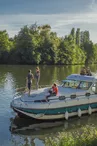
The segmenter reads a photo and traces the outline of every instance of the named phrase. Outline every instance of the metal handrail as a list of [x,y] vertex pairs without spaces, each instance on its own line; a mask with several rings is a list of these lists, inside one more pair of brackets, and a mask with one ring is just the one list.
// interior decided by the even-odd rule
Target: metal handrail
[[[90,95],[95,95],[95,94],[90,94],[90,93],[87,93],[83,95],[76,95],[75,93],[74,95],[76,95],[74,98],[71,97],[71,95],[69,97],[66,97],[66,96],[62,95],[61,96],[58,96],[56,98],[53,99],[49,99],[49,97],[48,97],[48,101],[46,99],[44,99],[45,100],[45,102],[48,102],[49,100],[58,100],[58,99],[60,100],[64,100],[68,98],[75,99],[80,96],[80,97],[86,96],[89,97]],[[23,101],[22,98],[19,99],[23,102],[40,102],[40,103],[44,103],[43,100],[34,100],[34,101]],[[64,97],[64,99],[59,99],[60,97]],[[15,98],[17,96],[21,94],[16,94]],[[73,95],[73,94],[72,95]]]
[[13,99],[16,98],[16,97],[21,95],[20,92],[16,92],[13,97]]

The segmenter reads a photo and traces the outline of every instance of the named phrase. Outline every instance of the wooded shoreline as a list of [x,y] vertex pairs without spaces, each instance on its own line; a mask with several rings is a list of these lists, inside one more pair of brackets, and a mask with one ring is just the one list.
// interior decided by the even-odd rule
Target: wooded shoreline
[[85,30],[86,31],[81,31],[78,27],[76,31],[74,27],[72,29],[68,35],[64,34],[64,37],[58,37],[56,32],[52,32],[51,30],[51,26],[47,24],[45,25],[39,26],[35,23],[29,27],[28,26],[24,26],[13,38],[10,38],[6,30],[2,31],[0,31],[0,64],[8,64],[13,65],[11,64],[30,65],[73,65],[92,64],[97,63],[97,44],[95,44],[90,40],[90,36],[89,31]]

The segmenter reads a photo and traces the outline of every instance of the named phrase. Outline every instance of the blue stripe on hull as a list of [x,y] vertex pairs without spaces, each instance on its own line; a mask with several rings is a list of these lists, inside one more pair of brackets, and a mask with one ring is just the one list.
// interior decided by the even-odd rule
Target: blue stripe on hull
[[62,108],[64,107],[60,108],[50,109],[31,109],[19,108],[19,110],[29,113],[38,114],[52,115],[60,114],[64,114],[67,110],[69,113],[76,112],[77,112],[79,108],[82,110],[88,110],[88,108],[90,105],[92,109],[95,108],[97,108],[97,103],[93,103],[91,104],[76,106],[68,107],[64,108],[66,107]]

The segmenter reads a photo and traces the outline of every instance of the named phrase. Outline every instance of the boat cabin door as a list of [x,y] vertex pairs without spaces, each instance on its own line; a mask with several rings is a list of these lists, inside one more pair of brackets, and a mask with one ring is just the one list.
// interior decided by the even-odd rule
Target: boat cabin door
[[97,82],[95,82],[92,86],[92,93],[93,91],[96,95],[97,93]]

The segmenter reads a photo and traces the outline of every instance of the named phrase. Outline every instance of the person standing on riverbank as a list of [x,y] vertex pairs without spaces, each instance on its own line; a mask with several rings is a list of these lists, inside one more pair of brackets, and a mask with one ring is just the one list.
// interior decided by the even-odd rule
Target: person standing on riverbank
[[36,89],[40,88],[39,87],[40,75],[40,71],[39,67],[36,67],[35,76],[34,77],[36,80]]
[[30,97],[30,93],[32,84],[32,79],[34,79],[34,77],[30,69],[28,72],[27,79],[26,77],[27,81],[27,86],[29,90],[28,94]]

